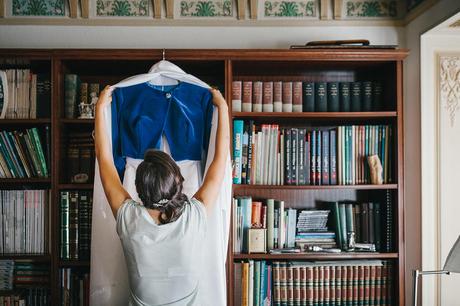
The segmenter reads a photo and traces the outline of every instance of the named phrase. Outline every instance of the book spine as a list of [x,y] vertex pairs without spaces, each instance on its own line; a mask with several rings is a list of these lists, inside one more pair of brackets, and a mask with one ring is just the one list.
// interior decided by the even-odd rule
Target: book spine
[[292,185],[292,160],[291,162],[292,156],[292,152],[291,154],[292,148],[292,143],[291,145],[292,137],[292,130],[288,128],[288,129],[285,130],[285,181],[286,185]]
[[330,267],[328,266],[324,266],[324,272],[323,276],[324,280],[323,291],[323,304],[324,306],[328,306],[331,305],[330,300]]
[[299,128],[298,131],[298,152],[297,156],[298,166],[298,185],[305,185],[306,183],[306,161],[305,144],[306,130],[303,128]]
[[328,102],[327,108],[329,112],[339,112],[340,108],[339,97],[339,83],[337,82],[328,82],[327,85],[327,104]]
[[343,112],[348,112],[351,110],[350,101],[350,83],[348,82],[340,82],[339,85],[339,91],[340,107],[340,111]]
[[371,267],[370,265],[370,283],[369,287],[370,287],[369,301],[369,305],[373,305],[372,306],[376,305],[375,302],[375,291],[376,283],[375,285],[376,279],[376,266],[372,265]]
[[337,132],[335,129],[331,129],[333,130],[330,130],[330,138],[329,143],[330,147],[329,151],[330,155],[330,165],[329,163],[330,169],[329,173],[330,175],[330,184],[332,185],[336,185],[337,183],[337,152],[336,147],[337,139]]
[[234,120],[233,125],[233,157],[234,163],[233,184],[241,184],[242,159],[242,143],[244,123],[242,120]]
[[241,84],[243,84],[242,101],[242,111],[245,112],[252,112],[252,92],[253,86],[252,81],[245,81]]
[[262,112],[262,108],[263,90],[263,86],[262,82],[258,81],[254,81],[256,82],[253,82],[253,86],[252,95],[253,93],[252,100],[252,111],[255,112]]
[[314,266],[313,269],[313,305],[319,305],[319,268],[318,266]]
[[45,74],[39,73],[37,74],[36,89],[36,99],[37,107],[36,105],[37,118],[50,118],[51,114],[51,83],[49,74]]
[[323,130],[322,133],[322,163],[322,171],[321,184],[324,185],[329,185],[330,183],[329,166],[330,162],[329,145],[329,131],[327,130]]
[[357,306],[359,298],[358,299],[359,287],[359,276],[358,267],[359,266],[355,265],[353,267],[353,274],[352,299],[352,304],[353,306]]
[[31,139],[33,139],[33,142],[37,152],[43,174],[43,176],[48,177],[48,169],[46,164],[46,160],[44,154],[43,148],[41,144],[39,135],[37,129],[38,128],[33,128],[30,130],[31,134]]
[[252,175],[252,170],[253,156],[254,136],[255,132],[254,121],[250,119],[249,123],[248,136],[248,152],[247,156],[246,175],[246,179],[245,183],[248,184],[252,184],[254,179]]
[[372,92],[373,96],[372,97],[374,108],[375,111],[382,111],[386,108],[384,108],[383,97],[383,87],[382,82],[373,82],[372,85],[373,85]]
[[293,82],[283,82],[282,85],[282,112],[292,112],[293,110]]
[[303,111],[306,112],[314,112],[315,110],[315,83],[313,82],[303,82]]
[[290,157],[291,163],[291,185],[298,185],[298,163],[297,159],[298,151],[298,130],[297,128],[293,128],[292,130],[291,128],[291,159]]
[[249,263],[247,262],[243,262],[245,263],[242,263],[243,267],[242,270],[242,290],[241,305],[243,306],[247,306],[249,305],[248,301],[249,297]]
[[362,95],[362,111],[367,112],[372,111],[373,109],[372,100],[373,96],[372,91],[372,82],[368,81],[364,81],[366,82],[362,82],[362,91],[361,89]]
[[62,191],[60,199],[60,210],[61,208],[60,217],[60,257],[65,260],[70,258],[69,241],[69,207],[70,203],[69,196],[69,191]]
[[78,239],[79,235],[78,220],[78,212],[79,208],[78,197],[78,192],[72,190],[69,195],[69,259],[78,259],[78,247],[79,243]]
[[242,141],[241,165],[241,184],[243,184],[247,183],[247,175],[248,155],[248,146],[249,138],[248,129],[249,129],[248,125],[244,125]]
[[270,250],[274,248],[274,224],[275,220],[274,209],[274,199],[267,199],[266,203],[267,205],[267,249]]
[[311,155],[310,149],[311,147],[311,132],[306,132],[306,139],[304,147],[305,149],[305,171],[304,169],[305,183],[306,185],[310,185],[311,183],[311,159],[310,161]]
[[311,132],[311,139],[310,152],[311,164],[310,162],[311,168],[311,185],[317,185],[316,172],[317,172],[316,163],[316,144],[317,140],[316,133],[318,133],[314,130],[312,131]]
[[77,101],[79,101],[78,96],[79,81],[79,77],[75,74],[66,74],[65,77],[65,108],[64,106],[65,114],[65,118],[75,118],[76,116]]
[[234,290],[233,294],[234,302],[235,304],[242,305],[242,300],[243,294],[242,289],[243,275],[242,266],[243,268],[243,263],[241,262],[237,262],[233,264],[234,270]]
[[326,112],[328,111],[327,98],[327,83],[325,82],[318,82],[316,83],[315,84],[315,111],[320,112]]
[[351,95],[351,99],[350,97],[351,103],[351,111],[354,112],[360,112],[361,110],[361,106],[362,102],[361,101],[362,97],[361,88],[361,83],[359,82],[352,82],[350,87]]
[[287,266],[286,269],[286,280],[287,294],[287,298],[286,298],[288,306],[294,306],[294,271],[292,266]]
[[275,81],[277,82],[273,82],[273,102],[274,112],[282,112],[283,110],[283,97],[282,82],[280,81]]
[[232,84],[232,101],[231,99],[232,107],[232,111],[235,112],[241,112],[242,110],[242,81],[233,81]]
[[361,214],[361,239],[363,243],[369,243],[369,221],[368,204],[366,203],[361,203],[361,210],[360,208]]
[[347,230],[346,211],[346,209],[345,204],[340,203],[338,206],[339,206],[339,212],[340,224],[341,230],[340,230],[342,237],[342,250],[347,250],[348,248],[348,243],[347,234],[348,234]]
[[281,306],[281,298],[280,269],[280,262],[276,261],[272,263],[273,286],[273,305],[276,306]]
[[295,112],[302,112],[303,104],[302,98],[303,98],[302,82],[293,82],[292,87],[293,96],[292,99],[292,111]]
[[374,237],[375,247],[377,252],[381,252],[382,250],[382,241],[381,237],[382,229],[382,224],[381,219],[382,217],[380,203],[374,203]]
[[335,297],[336,301],[336,305],[342,305],[342,267],[340,266],[336,266],[335,268],[336,272],[335,270],[336,282],[335,280],[336,286],[336,292]]
[[320,130],[318,130],[316,134],[317,137],[316,142],[316,181],[317,185],[321,185],[322,179],[322,134]]
[[369,238],[369,243],[375,243],[375,231],[374,233],[375,228],[374,221],[375,223],[374,204],[375,203],[369,202],[368,205],[368,229],[369,233],[368,240]]
[[273,102],[274,104],[273,89],[273,82],[264,82],[263,85],[263,107],[262,111],[265,112],[272,112],[274,111],[274,107]]
[[261,261],[255,261],[254,264],[254,285],[253,304],[255,306],[259,306],[260,302],[260,298],[261,276]]
[[293,276],[294,282],[293,280],[294,285],[293,294],[293,303],[291,303],[295,306],[301,306],[301,277],[300,272],[301,268],[299,267],[293,267]]

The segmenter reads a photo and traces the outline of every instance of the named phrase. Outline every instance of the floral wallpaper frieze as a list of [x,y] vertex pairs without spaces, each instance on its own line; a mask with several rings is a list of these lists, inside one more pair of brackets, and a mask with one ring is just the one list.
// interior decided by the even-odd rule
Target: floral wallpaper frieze
[[151,15],[150,8],[151,0],[89,0],[92,1],[96,1],[96,7],[95,16],[102,17],[112,16],[121,17],[147,17]]
[[234,9],[235,3],[231,0],[180,0],[180,17],[184,17],[188,18],[193,17],[234,17]]
[[404,8],[404,3],[400,0],[343,0],[343,4],[342,7],[344,11],[342,15],[346,18],[358,19],[369,18],[397,18],[401,16]]
[[53,16],[66,16],[65,4],[65,0],[12,0],[11,13],[12,16],[44,16],[48,17]]
[[275,18],[315,18],[319,15],[318,10],[319,12],[318,2],[314,0],[264,0],[264,17]]

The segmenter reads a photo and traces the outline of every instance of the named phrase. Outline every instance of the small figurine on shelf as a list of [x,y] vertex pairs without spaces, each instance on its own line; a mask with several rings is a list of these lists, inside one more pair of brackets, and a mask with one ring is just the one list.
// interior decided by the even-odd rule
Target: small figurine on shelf
[[355,233],[353,232],[348,232],[347,239],[348,237],[348,247],[347,251],[361,251],[374,252],[376,251],[375,244],[371,243],[357,243],[355,239]]
[[96,92],[92,92],[90,93],[91,101],[89,104],[82,101],[79,105],[79,112],[80,114],[78,118],[81,119],[93,119],[94,115],[95,105],[98,99],[97,94]]
[[379,159],[378,155],[372,155],[367,157],[368,162],[370,170],[371,183],[374,184],[381,184],[383,183],[383,179],[382,174],[383,170],[380,159]]

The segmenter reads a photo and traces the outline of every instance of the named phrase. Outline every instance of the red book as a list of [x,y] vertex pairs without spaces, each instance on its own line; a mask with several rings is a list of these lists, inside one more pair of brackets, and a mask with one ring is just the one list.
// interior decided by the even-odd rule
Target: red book
[[347,299],[349,304],[353,302],[353,289],[354,271],[353,266],[347,266]]
[[292,86],[292,82],[283,82],[282,85],[282,112],[292,112],[293,97]]
[[252,227],[256,228],[260,228],[262,224],[261,216],[262,202],[254,201],[252,203],[252,208],[251,223]]
[[359,266],[358,269],[358,294],[359,298],[358,301],[358,305],[364,305],[365,301],[364,296],[364,283],[365,285],[364,276],[364,266]]
[[286,265],[288,265],[284,262],[281,262],[280,265],[279,277],[280,279],[280,300],[282,305],[287,305],[287,269]]
[[273,262],[272,266],[273,280],[273,301],[275,305],[280,303],[281,301],[280,297],[281,293],[280,282],[280,263],[278,262]]
[[251,112],[252,110],[252,86],[253,86],[251,81],[247,81],[243,82],[242,104],[242,111],[245,112]]
[[301,267],[300,268],[300,305],[306,305],[307,303],[308,298],[307,295],[307,267],[303,266]]
[[382,300],[381,296],[382,296],[381,290],[382,278],[382,266],[377,266],[376,269],[376,275],[375,294],[375,305],[380,305],[382,304]]
[[334,266],[330,266],[329,273],[330,273],[329,278],[330,279],[329,296],[330,304],[332,305],[336,305],[336,270]]
[[324,281],[323,290],[323,302],[326,304],[324,305],[329,305],[330,301],[330,267],[328,266],[324,266],[324,272],[323,277]]
[[303,107],[302,98],[303,94],[302,87],[302,82],[293,82],[292,87],[292,111],[295,112],[302,112],[302,105]]
[[287,304],[289,305],[293,305],[294,303],[294,274],[293,267],[291,266],[287,267],[286,268],[286,278],[287,298]]
[[293,294],[293,301],[294,305],[301,305],[301,297],[300,293],[301,289],[301,279],[300,272],[301,268],[299,267],[294,267],[293,270],[294,287]]
[[319,295],[319,299],[318,297],[319,303],[322,303],[324,300],[324,268],[323,266],[319,266],[319,276],[318,274],[319,282],[319,289],[318,287]]
[[262,111],[265,112],[273,112],[274,107],[273,106],[273,82],[263,82],[263,97],[262,101],[263,105],[262,106]]
[[282,112],[282,82],[280,81],[276,81],[278,82],[273,82],[273,111],[276,112]]
[[308,266],[307,268],[306,266],[306,298],[309,305],[313,303],[314,299],[314,273],[313,268],[312,266]]
[[235,112],[241,112],[242,110],[242,82],[240,81],[233,81],[232,84],[232,111]]
[[369,301],[370,301],[369,305],[375,305],[375,289],[376,271],[376,266],[371,266],[370,269],[370,294]]
[[341,294],[341,300],[344,305],[346,305],[348,302],[348,298],[347,294],[348,290],[348,284],[347,279],[348,281],[347,274],[348,274],[347,267],[345,266],[342,267],[341,283],[342,287]]
[[359,300],[359,266],[353,266],[353,285],[352,289],[353,293],[353,304],[356,304]]
[[262,112],[262,95],[263,91],[262,86],[262,82],[258,81],[254,81],[256,82],[253,82],[253,88],[252,95],[253,93],[252,101],[253,105],[252,106],[252,111],[255,112]]
[[382,300],[381,304],[384,305],[385,305],[389,304],[388,299],[387,280],[387,273],[388,273],[387,269],[387,265],[384,264],[382,267],[382,272],[381,279],[382,277],[381,292]]
[[364,305],[369,305],[370,299],[370,267],[368,266],[364,266]]
[[314,305],[318,305],[319,299],[319,268],[320,267],[317,266],[313,267],[313,303]]
[[262,222],[261,220],[262,226],[262,228],[267,228],[267,222],[266,224],[267,214],[267,208],[264,204],[264,206],[262,206],[261,212],[261,216]]

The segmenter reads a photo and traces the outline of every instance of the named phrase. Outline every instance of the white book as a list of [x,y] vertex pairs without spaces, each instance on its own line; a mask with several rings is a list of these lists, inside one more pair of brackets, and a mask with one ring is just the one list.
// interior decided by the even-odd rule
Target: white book
[[268,132],[267,139],[268,143],[267,162],[267,166],[266,164],[267,170],[265,185],[266,184],[272,185],[273,173],[273,169],[274,165],[273,160],[273,144],[274,146],[273,137],[273,133],[275,129],[275,125],[270,125]]
[[263,136],[262,132],[258,132],[257,134],[257,138],[256,161],[256,184],[262,184],[262,179],[263,169],[262,165],[263,147]]
[[273,166],[272,164],[272,169],[271,174],[272,172],[272,177],[271,184],[276,185],[277,159],[278,153],[277,155],[278,141],[278,137],[279,129],[278,125],[276,125],[273,130],[272,133],[272,149],[271,153],[272,159]]
[[0,86],[3,93],[3,103],[0,107],[0,119],[4,119],[6,115],[7,111],[9,94],[9,81],[7,78],[7,71],[3,70],[0,70]]
[[248,296],[248,306],[255,306],[253,302],[254,290],[254,262],[253,260],[249,260],[249,277]]
[[264,125],[262,126],[263,136],[262,165],[262,184],[267,184],[268,180],[268,174],[270,170],[269,165],[270,140],[270,130],[271,126],[269,125]]
[[279,172],[280,180],[280,185],[284,185],[284,162],[285,164],[284,157],[285,152],[284,154],[285,147],[284,149],[285,144],[284,135],[284,131],[282,132],[280,136],[280,174]]
[[284,201],[280,200],[279,202],[278,200],[279,206],[279,235],[278,244],[279,248],[284,248],[285,240],[285,230],[284,205]]

